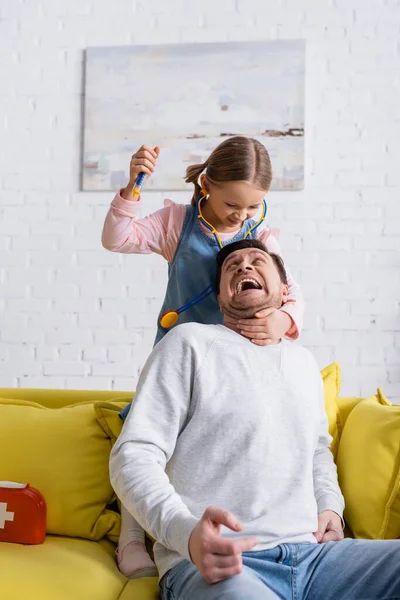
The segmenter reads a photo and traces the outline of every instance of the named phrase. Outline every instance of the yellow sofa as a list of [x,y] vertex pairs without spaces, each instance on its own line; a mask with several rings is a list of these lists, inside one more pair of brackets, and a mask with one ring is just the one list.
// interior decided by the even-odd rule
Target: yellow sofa
[[[1,600],[71,600],[158,600],[158,583],[156,578],[146,578],[138,580],[128,580],[119,571],[115,562],[115,543],[105,538],[95,541],[74,537],[55,535],[47,535],[44,543],[40,545],[28,546],[6,543],[0,543],[0,596]],[[60,408],[75,404],[102,401],[115,402],[115,400],[128,402],[132,397],[132,392],[85,391],[25,389],[0,389],[0,397],[37,403],[49,408]],[[6,479],[2,474],[0,469],[0,480]]]
[[[114,509],[109,507],[102,513],[102,524],[108,532],[102,538],[102,528],[89,526],[89,534],[73,535],[73,526],[82,529],[86,524],[78,521],[75,525],[57,519],[60,515],[49,514],[49,531],[64,531],[64,535],[48,533],[44,544],[34,546],[0,543],[0,598],[6,600],[98,600],[154,600],[159,597],[157,578],[127,580],[117,569],[114,555],[117,536],[115,502]],[[34,419],[39,405],[48,412],[38,413],[42,422],[42,413],[47,418],[64,413],[52,409],[70,410],[65,419],[66,426],[72,416],[85,413],[85,406],[109,406],[109,412],[113,418],[110,428],[118,429],[118,408],[131,399],[132,393],[128,392],[10,389],[0,389],[0,396],[7,403],[2,405],[0,399],[0,441],[7,431],[4,416],[9,414],[9,406],[16,406],[18,411],[24,410],[24,416],[31,410],[33,415],[30,429],[35,429]],[[340,373],[338,365],[332,365],[323,371],[325,398],[330,430],[333,437],[332,452],[339,462],[347,461],[341,454],[341,435],[345,441],[350,471],[358,468],[354,463],[357,452],[351,448],[353,432],[344,433],[352,415],[363,399],[337,397],[340,383]],[[390,505],[384,507],[382,521],[391,525],[383,530],[379,523],[375,537],[400,537],[399,481],[391,478]],[[390,410],[390,422],[392,429],[398,428],[400,421],[400,406]],[[7,471],[10,460],[0,457],[0,480],[5,480],[11,475]],[[94,443],[105,444],[106,436],[95,429]],[[108,457],[104,455],[103,484],[107,485]],[[346,465],[338,471],[348,488],[348,477]],[[75,446],[79,445],[79,435],[70,442],[71,462]],[[48,485],[45,463],[37,477],[45,477],[43,485]],[[114,432],[108,441],[107,454],[118,432]],[[53,440],[54,448],[59,448],[61,434]],[[357,526],[357,502],[354,518],[351,507],[350,515]],[[35,452],[35,446],[41,442],[31,443],[29,452]],[[82,460],[90,455],[89,447],[83,454]],[[48,430],[39,431],[40,440]],[[395,456],[393,470],[399,467]],[[19,477],[25,477],[25,472],[17,471]],[[353,490],[350,484],[349,493],[350,498]],[[49,457],[49,464],[53,464],[53,458]],[[369,510],[366,499],[364,509]],[[20,415],[17,422],[17,430],[21,419]],[[12,431],[8,442],[12,443]],[[88,511],[86,519],[92,518]],[[22,408],[17,402],[23,401]],[[374,413],[372,420],[378,419]],[[94,539],[84,539],[86,535]],[[361,441],[356,440],[357,448]],[[356,494],[361,492],[357,486]],[[375,502],[375,493],[371,502]],[[85,481],[79,484],[84,487]]]

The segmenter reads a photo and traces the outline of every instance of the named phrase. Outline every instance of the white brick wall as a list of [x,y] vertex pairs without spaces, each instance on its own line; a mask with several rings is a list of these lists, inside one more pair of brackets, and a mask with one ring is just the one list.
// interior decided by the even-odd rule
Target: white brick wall
[[[286,258],[303,286],[307,302],[307,319],[302,341],[315,352],[321,366],[335,359],[342,363],[344,395],[372,394],[379,384],[390,398],[400,399],[400,193],[399,173],[400,137],[400,51],[400,5],[398,0],[164,0],[120,0],[116,5],[104,0],[2,0],[0,7],[0,213],[0,385],[105,389],[134,389],[141,368],[151,348],[157,311],[161,301],[166,279],[165,265],[155,257],[124,257],[105,252],[100,245],[101,228],[112,194],[79,192],[81,129],[82,51],[86,46],[297,38],[307,38],[306,113],[306,189],[300,193],[276,193],[269,195],[271,225],[281,228],[281,242]],[[149,212],[161,206],[162,194],[147,193],[146,205]],[[174,199],[185,201],[185,194],[175,194]]]

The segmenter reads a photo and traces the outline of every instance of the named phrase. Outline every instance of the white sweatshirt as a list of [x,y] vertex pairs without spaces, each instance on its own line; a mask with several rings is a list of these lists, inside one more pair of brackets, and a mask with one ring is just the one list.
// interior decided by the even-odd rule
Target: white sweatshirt
[[324,405],[322,380],[314,358],[308,350],[287,340],[275,345],[258,346],[222,325],[207,325],[188,323],[171,330],[154,348],[141,375],[135,400],[110,458],[111,481],[124,506],[156,540],[155,557],[160,576],[184,559],[190,560],[188,545],[191,532],[208,506],[215,505],[232,512],[245,527],[239,534],[223,528],[222,534],[227,537],[257,536],[259,543],[253,551],[270,548],[282,543],[317,542],[312,534],[317,528],[317,515],[328,508],[342,515],[344,503],[337,481],[336,469],[329,447],[330,441]]

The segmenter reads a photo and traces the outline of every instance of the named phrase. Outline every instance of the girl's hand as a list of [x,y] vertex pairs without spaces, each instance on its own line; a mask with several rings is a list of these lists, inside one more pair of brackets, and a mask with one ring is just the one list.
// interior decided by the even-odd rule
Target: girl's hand
[[136,153],[132,155],[130,163],[130,173],[128,186],[121,193],[122,197],[129,200],[132,200],[132,190],[139,173],[144,172],[146,175],[146,179],[152,175],[154,171],[157,159],[160,153],[160,148],[157,146],[153,148],[143,144]]
[[279,339],[283,338],[293,325],[293,321],[287,313],[275,308],[269,308],[256,313],[255,318],[240,320],[237,323],[237,330],[240,334],[249,339],[255,344],[262,346],[277,342]]

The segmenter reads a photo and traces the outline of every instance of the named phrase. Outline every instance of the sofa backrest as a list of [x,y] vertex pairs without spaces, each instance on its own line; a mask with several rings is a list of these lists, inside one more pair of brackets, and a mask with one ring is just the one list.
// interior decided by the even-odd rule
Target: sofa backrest
[[109,402],[125,400],[130,401],[133,397],[135,392],[121,391],[106,391],[84,390],[45,389],[25,388],[0,388],[0,397],[4,398],[25,400],[37,403],[50,408],[61,408],[61,407],[84,402],[105,401]]

